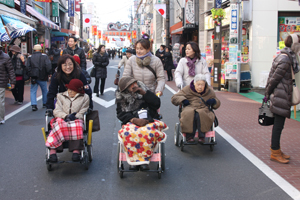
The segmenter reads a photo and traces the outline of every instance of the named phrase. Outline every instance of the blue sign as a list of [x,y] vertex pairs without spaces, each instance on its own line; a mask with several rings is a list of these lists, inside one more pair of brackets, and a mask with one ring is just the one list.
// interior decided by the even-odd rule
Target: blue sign
[[64,37],[51,37],[51,41],[64,41]]
[[68,3],[68,16],[70,17],[74,17],[75,9],[75,0],[69,0]]
[[234,10],[231,10],[231,30],[237,30],[237,16],[238,18],[237,14],[238,16],[237,12],[238,13],[236,9],[232,9]]
[[216,0],[216,8],[221,8],[222,2],[222,0]]
[[22,12],[25,16],[26,14],[26,0],[20,0],[20,8],[21,14]]

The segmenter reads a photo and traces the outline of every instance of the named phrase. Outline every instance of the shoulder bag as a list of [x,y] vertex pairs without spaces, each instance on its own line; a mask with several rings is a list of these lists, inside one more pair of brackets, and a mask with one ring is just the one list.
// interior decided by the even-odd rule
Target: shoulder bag
[[89,120],[93,120],[93,123],[92,132],[99,131],[100,129],[100,122],[98,112],[98,110],[93,110],[87,114],[86,119],[87,123],[89,123]]
[[156,80],[157,78],[157,77],[156,73],[153,68],[148,65],[146,66],[145,67],[153,73],[155,77]]
[[263,126],[269,126],[274,124],[274,116],[272,112],[270,110],[270,101],[267,102],[267,103],[263,101],[262,104],[262,105],[259,109],[258,123]]
[[94,66],[91,71],[90,74],[91,77],[95,77],[96,75],[96,71],[95,66]]
[[291,65],[291,70],[293,83],[293,87],[292,100],[292,104],[293,106],[299,104],[300,102],[300,92],[297,86],[296,87],[295,76],[293,72],[293,68]]

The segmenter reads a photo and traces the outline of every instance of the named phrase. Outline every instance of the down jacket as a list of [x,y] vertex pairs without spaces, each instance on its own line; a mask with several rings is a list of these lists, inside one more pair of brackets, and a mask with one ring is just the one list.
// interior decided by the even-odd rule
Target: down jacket
[[76,113],[75,117],[79,119],[84,119],[84,113],[87,112],[87,111],[89,107],[89,96],[86,94],[77,93],[75,96],[75,97],[72,101],[71,99],[68,95],[68,91],[65,91],[67,92],[57,94],[57,101],[55,107],[55,109],[53,111],[53,115],[60,118],[65,119],[65,117],[69,114],[76,112]]
[[133,55],[134,56],[131,56],[126,65],[126,68],[124,68],[123,77],[132,77],[139,81],[143,82],[146,86],[151,92],[155,93],[159,91],[163,92],[165,84],[165,78],[163,66],[161,61],[158,57],[154,56],[151,56],[150,67],[152,67],[156,73],[157,77],[157,81],[154,75],[150,70],[143,66],[139,66],[136,61],[137,57]]
[[201,130],[204,133],[209,131],[212,126],[213,123],[215,118],[214,113],[212,113],[200,98],[200,96],[204,99],[205,103],[208,99],[210,99],[214,98],[216,100],[216,104],[211,108],[215,109],[219,108],[220,104],[220,102],[212,88],[208,86],[207,82],[206,85],[206,89],[204,94],[202,95],[194,91],[190,88],[190,85],[186,86],[171,98],[171,102],[176,106],[181,105],[183,100],[187,99],[190,103],[191,104],[183,108],[181,115],[180,124],[181,122],[181,129],[183,133],[193,133],[193,129],[194,115],[195,111],[199,113],[200,118]]
[[93,56],[92,61],[96,70],[95,78],[107,78],[107,67],[109,64],[109,59],[107,54],[105,53],[103,56],[97,52]]
[[33,52],[28,58],[25,65],[26,65],[26,70],[28,71],[28,75],[31,77],[37,77],[37,79],[43,81],[47,81],[48,79],[48,75],[50,75],[52,71],[52,67],[51,62],[48,56],[47,55],[40,52]]
[[5,52],[0,51],[0,88],[6,88],[7,86],[9,79],[11,84],[16,84],[16,79],[14,69],[12,65],[12,63],[8,54],[3,53]]
[[292,105],[293,82],[292,77],[291,67],[293,63],[291,55],[284,48],[278,56],[274,59],[269,75],[267,82],[266,88],[265,95],[270,101],[270,109],[272,113],[285,117],[290,118],[291,113],[290,109]]
[[75,46],[75,49],[74,50],[69,47],[69,46],[65,49],[64,49],[62,54],[68,54],[72,56],[74,56],[76,54],[79,56],[80,60],[80,65],[81,69],[87,70],[86,69],[86,58],[84,50],[82,48],[78,47],[77,43]]
[[[190,76],[188,72],[189,71],[189,67],[187,65],[187,58],[183,57],[184,58],[181,58],[174,73],[175,75],[175,80],[176,86],[179,88],[181,84],[183,87],[190,84],[194,77]],[[210,85],[211,85],[210,73],[208,69],[206,61],[201,56],[201,60],[197,59],[195,63],[195,74],[205,74],[206,76],[206,80],[209,86]]]

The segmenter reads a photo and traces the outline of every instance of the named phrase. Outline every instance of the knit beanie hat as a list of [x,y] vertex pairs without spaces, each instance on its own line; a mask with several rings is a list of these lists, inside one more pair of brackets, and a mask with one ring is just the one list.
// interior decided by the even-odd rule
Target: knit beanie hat
[[82,81],[78,79],[72,79],[69,83],[69,84],[64,85],[69,89],[74,91],[78,93],[84,94],[85,92],[84,90]]
[[9,50],[12,51],[19,53],[21,52],[21,50],[19,46],[15,45],[12,46],[12,48],[11,46]]
[[135,82],[137,82],[137,80],[131,77],[122,77],[119,82],[118,85],[121,92],[125,91],[129,86]]
[[80,63],[80,59],[78,55],[76,53],[73,57],[76,62],[80,65],[81,61]]

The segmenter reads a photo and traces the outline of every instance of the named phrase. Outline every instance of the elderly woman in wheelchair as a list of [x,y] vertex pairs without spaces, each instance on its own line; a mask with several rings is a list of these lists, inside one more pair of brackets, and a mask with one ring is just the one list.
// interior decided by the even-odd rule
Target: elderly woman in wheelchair
[[121,142],[125,152],[127,161],[130,166],[130,170],[136,170],[140,169],[142,171],[149,170],[149,164],[158,142],[164,142],[167,136],[162,130],[167,128],[166,124],[159,120],[159,115],[157,111],[160,107],[160,98],[155,95],[154,93],[147,89],[143,83],[131,77],[122,77],[119,82],[119,88],[116,92],[117,113],[117,117],[122,123],[122,128],[119,130],[118,135],[119,141]]
[[212,109],[217,109],[220,105],[220,101],[216,96],[214,90],[210,87],[206,81],[206,76],[202,74],[197,74],[194,79],[190,84],[186,86],[172,97],[171,102],[176,106],[183,105],[180,121],[181,131],[186,134],[186,141],[189,143],[195,143],[194,137],[197,129],[198,131],[198,137],[200,143],[204,142],[205,133],[209,131],[213,125],[215,119],[215,115],[212,111]]
[[63,151],[63,142],[68,140],[69,151],[73,153],[72,157],[72,161],[76,162],[80,161],[80,151],[84,149],[83,141],[84,121],[84,115],[89,108],[89,104],[90,100],[88,95],[85,94],[83,84],[81,80],[77,79],[72,79],[69,83],[65,85],[68,90],[65,92],[57,94],[57,100],[53,112],[54,118],[50,122],[51,130],[48,136],[46,141],[46,145],[50,150],[50,154],[48,162],[55,163],[58,161],[56,153],[57,151],[59,152]]

